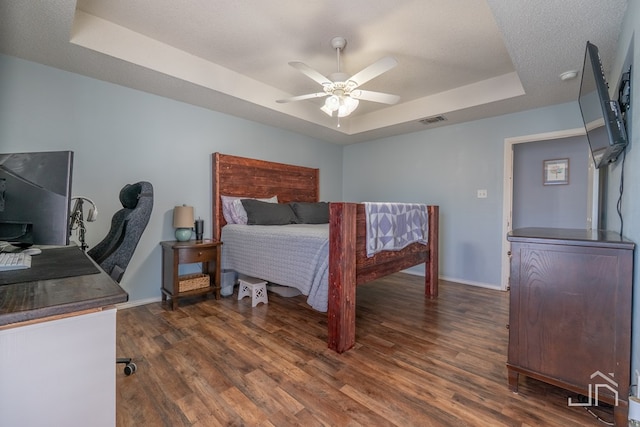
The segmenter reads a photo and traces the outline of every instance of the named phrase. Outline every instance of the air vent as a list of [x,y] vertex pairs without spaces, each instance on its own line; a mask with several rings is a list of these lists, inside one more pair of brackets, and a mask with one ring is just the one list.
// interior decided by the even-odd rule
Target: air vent
[[419,122],[425,125],[428,125],[436,123],[445,121],[447,120],[444,116],[440,115],[436,116],[434,116],[426,118],[419,120]]

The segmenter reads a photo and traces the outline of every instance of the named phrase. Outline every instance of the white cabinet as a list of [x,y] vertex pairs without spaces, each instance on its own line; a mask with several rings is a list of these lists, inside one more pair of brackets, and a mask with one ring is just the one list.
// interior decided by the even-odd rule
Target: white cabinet
[[16,324],[0,331],[0,426],[51,426],[80,427],[115,426],[116,409],[115,398],[115,358],[116,308],[24,325]]

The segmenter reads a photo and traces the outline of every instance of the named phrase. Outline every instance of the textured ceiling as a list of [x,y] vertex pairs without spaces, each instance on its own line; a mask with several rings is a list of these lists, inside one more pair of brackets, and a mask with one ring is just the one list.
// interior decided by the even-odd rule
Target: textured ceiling
[[[53,0],[45,2],[6,0],[0,3],[0,52],[286,129],[336,143],[346,144],[426,129],[419,119],[443,114],[448,120],[429,126],[434,127],[576,100],[580,79],[564,82],[558,76],[566,70],[580,70],[587,39],[599,46],[606,70],[611,63],[627,2],[622,0],[554,0],[536,1],[514,0],[395,0],[268,0],[214,1],[136,0]],[[337,70],[337,57],[329,42],[333,36],[344,36],[348,41],[341,58],[342,70],[352,75],[385,56],[397,58],[398,66],[365,84],[362,89],[398,94],[402,100],[393,106],[363,101],[352,115],[338,122],[321,112],[322,98],[278,105],[276,99],[322,91],[319,85],[286,63],[296,59],[327,76]]]

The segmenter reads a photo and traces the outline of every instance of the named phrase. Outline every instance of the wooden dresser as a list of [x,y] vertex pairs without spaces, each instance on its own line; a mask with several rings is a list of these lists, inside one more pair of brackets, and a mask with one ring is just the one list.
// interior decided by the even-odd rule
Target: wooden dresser
[[[517,392],[520,374],[543,381],[615,406],[614,413],[616,426],[626,426],[630,380],[631,322],[633,260],[634,244],[613,232],[569,229],[524,228],[509,232],[508,239],[511,243],[509,339],[507,368],[509,385],[512,391]],[[567,404],[578,403],[575,395]]]

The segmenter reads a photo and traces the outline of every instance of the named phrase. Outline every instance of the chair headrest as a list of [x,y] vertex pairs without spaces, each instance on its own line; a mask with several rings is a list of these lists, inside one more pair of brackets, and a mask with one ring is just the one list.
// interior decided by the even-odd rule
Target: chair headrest
[[119,198],[124,208],[132,209],[137,206],[141,191],[142,191],[142,187],[140,183],[134,184],[128,184],[123,187],[120,192]]

